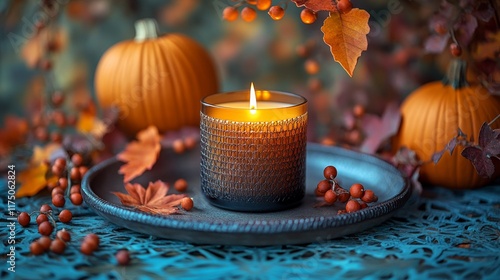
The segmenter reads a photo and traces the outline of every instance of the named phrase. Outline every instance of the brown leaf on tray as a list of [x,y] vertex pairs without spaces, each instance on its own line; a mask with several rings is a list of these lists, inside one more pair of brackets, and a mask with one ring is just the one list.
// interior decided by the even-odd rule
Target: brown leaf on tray
[[355,8],[348,13],[342,14],[338,12],[330,12],[330,16],[325,20],[321,30],[324,34],[323,41],[330,46],[330,50],[335,60],[341,64],[348,74],[352,77],[358,59],[361,55],[362,51],[366,50],[368,45],[367,36],[370,30],[368,23],[370,16],[370,14],[364,10]]
[[128,182],[140,175],[146,170],[150,170],[157,160],[161,148],[160,141],[160,136],[156,127],[155,126],[151,126],[146,129],[139,132],[137,136],[138,141],[133,141],[126,146],[125,150],[117,155],[118,159],[126,163],[120,167],[119,172],[120,174],[124,174],[124,182]]
[[126,183],[125,188],[128,194],[117,192],[111,192],[118,197],[123,205],[133,207],[141,211],[154,214],[167,215],[178,213],[180,202],[187,195],[183,194],[173,194],[167,195],[169,188],[167,184],[159,180],[153,183],[151,181],[146,189],[139,184],[134,184]]

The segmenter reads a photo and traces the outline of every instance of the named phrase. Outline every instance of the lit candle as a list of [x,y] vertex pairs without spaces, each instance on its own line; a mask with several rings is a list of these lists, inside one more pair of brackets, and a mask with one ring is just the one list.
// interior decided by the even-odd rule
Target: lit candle
[[305,165],[307,114],[307,100],[299,95],[272,91],[255,91],[252,84],[250,91],[239,91],[210,95],[202,100],[201,121],[201,179],[203,192],[212,204],[227,209],[241,211],[270,211],[290,208],[301,202],[305,192]]

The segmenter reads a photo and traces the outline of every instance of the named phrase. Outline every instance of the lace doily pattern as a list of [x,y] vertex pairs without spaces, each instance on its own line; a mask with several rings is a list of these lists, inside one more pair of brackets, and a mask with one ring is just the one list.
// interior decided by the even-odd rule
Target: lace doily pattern
[[[9,272],[8,255],[10,246],[8,242],[9,228],[3,225],[0,230],[2,238],[2,264],[0,271],[0,279],[80,279],[84,278],[107,279],[206,279],[242,278],[247,279],[303,279],[332,277],[340,279],[379,278],[412,279],[498,279],[500,274],[500,188],[498,184],[471,191],[452,191],[440,188],[428,188],[416,202],[411,203],[401,210],[392,218],[381,225],[359,233],[331,240],[318,240],[313,244],[261,247],[198,245],[155,238],[118,227],[104,220],[85,207],[75,207],[68,203],[66,208],[73,210],[74,218],[69,224],[57,223],[57,230],[64,228],[72,232],[72,240],[63,255],[49,253],[39,256],[31,256],[28,245],[39,237],[34,220],[27,229],[17,225],[15,229],[15,272]],[[39,205],[50,202],[50,195],[44,194],[16,200],[16,211],[29,211],[38,210]],[[90,257],[79,252],[81,240],[87,233],[97,233],[101,238],[100,248]],[[129,266],[118,266],[114,256],[119,249],[128,249],[133,257]],[[6,183],[2,181],[0,188],[5,195],[1,196],[4,219],[8,217]]]

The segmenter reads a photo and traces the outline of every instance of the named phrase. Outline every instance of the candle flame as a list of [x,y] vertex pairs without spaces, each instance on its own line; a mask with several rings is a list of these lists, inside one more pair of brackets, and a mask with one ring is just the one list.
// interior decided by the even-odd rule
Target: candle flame
[[257,109],[257,107],[256,96],[253,82],[251,83],[250,94],[250,109],[253,110]]

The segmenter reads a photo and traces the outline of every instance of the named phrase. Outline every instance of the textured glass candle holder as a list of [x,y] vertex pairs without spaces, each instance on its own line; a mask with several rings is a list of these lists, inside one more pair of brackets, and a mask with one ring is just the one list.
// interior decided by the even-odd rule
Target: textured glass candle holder
[[201,185],[203,193],[213,205],[230,210],[260,212],[275,211],[294,207],[303,199],[305,192],[305,170],[307,115],[307,102],[305,98],[294,94],[279,92],[257,91],[257,110],[251,110],[247,107],[235,108],[229,105],[239,103],[248,104],[249,96],[248,90],[211,95],[202,100],[201,121]]

